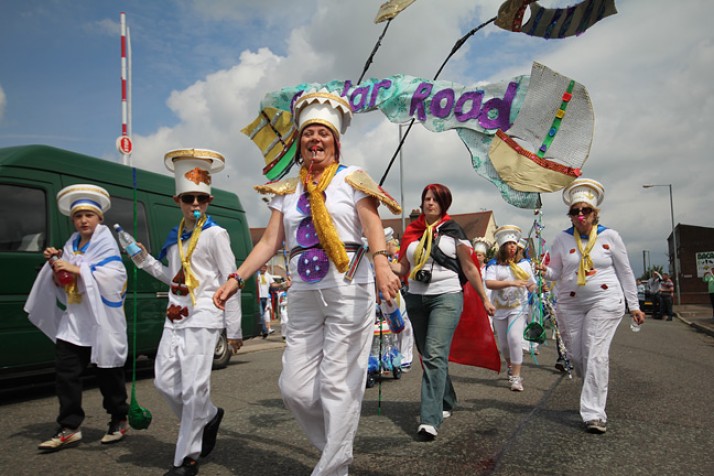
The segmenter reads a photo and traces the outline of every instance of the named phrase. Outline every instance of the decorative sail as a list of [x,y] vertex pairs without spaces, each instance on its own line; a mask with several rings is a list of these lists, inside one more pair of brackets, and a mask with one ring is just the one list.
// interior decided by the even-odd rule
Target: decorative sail
[[296,136],[296,130],[292,120],[292,116],[290,112],[270,107],[264,107],[254,121],[241,131],[251,139],[257,145],[264,157],[266,165],[263,169],[263,174],[271,181],[278,180],[287,174],[294,163],[297,145]]
[[505,132],[499,128],[490,145],[489,158],[501,179],[513,189],[523,192],[551,192],[559,190],[566,186],[581,174],[580,169],[589,156],[594,130],[594,114],[590,98],[585,87],[571,79],[561,75],[538,63],[533,63],[529,87],[523,104],[512,126]]
[[[499,10],[495,24],[508,31],[521,32],[531,36],[535,36],[547,39],[558,38],[580,35],[593,25],[604,18],[617,13],[614,0],[585,0],[566,8],[545,8],[541,6],[534,0],[508,0],[502,4]],[[530,17],[526,24],[522,23],[526,8],[530,8]]]

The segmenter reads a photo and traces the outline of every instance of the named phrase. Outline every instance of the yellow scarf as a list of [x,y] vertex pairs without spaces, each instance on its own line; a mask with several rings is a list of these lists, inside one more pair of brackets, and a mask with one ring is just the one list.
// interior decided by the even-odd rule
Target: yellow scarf
[[511,259],[508,263],[512,273],[516,279],[521,280],[528,280],[529,276],[528,272],[520,267],[512,260]]
[[330,183],[336,172],[340,164],[335,162],[324,169],[319,183],[315,184],[312,179],[312,175],[304,165],[300,171],[300,177],[305,189],[309,195],[309,199],[314,226],[321,246],[340,272],[346,272],[349,264],[349,259],[345,249],[344,245],[337,232],[333,221],[327,210],[324,198],[323,193]]
[[415,264],[410,274],[410,279],[414,280],[417,272],[423,268],[431,254],[433,235],[433,229],[440,222],[436,222],[431,225],[426,225],[426,228],[414,252]]
[[579,286],[584,286],[586,283],[587,272],[593,269],[594,267],[593,263],[590,257],[590,253],[594,246],[597,238],[597,226],[593,226],[589,234],[587,246],[584,249],[580,235],[580,234],[576,228],[574,228],[573,232],[578,250],[581,255],[581,259],[577,273]]
[[204,224],[206,220],[206,215],[203,215],[195,225],[189,240],[188,249],[186,253],[184,253],[182,240],[181,237],[183,233],[185,224],[185,219],[182,219],[179,227],[177,240],[179,255],[180,257],[185,278],[185,285],[187,286],[193,305],[195,305],[195,296],[194,291],[200,283],[191,269],[191,257],[195,249]]

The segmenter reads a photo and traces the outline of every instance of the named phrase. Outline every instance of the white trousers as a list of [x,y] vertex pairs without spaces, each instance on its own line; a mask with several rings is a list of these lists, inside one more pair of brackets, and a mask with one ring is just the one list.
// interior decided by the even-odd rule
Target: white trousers
[[505,310],[501,309],[497,310],[493,320],[494,328],[497,338],[499,347],[502,355],[508,359],[513,364],[522,364],[523,358],[523,351],[522,347],[523,339],[523,332],[525,328],[526,313],[519,307],[512,310]]
[[618,302],[592,306],[588,308],[559,303],[557,317],[560,332],[569,356],[577,375],[583,379],[583,385],[580,402],[580,414],[584,422],[596,419],[607,421],[605,410],[608,389],[609,369],[609,349],[616,330],[624,313],[624,303]]
[[221,329],[192,328],[172,329],[164,328],[155,362],[155,386],[166,399],[175,415],[181,420],[174,458],[174,466],[181,466],[185,457],[198,458],[201,452],[203,428],[217,414],[217,408],[210,399],[210,383],[212,364],[216,345]]
[[286,346],[282,360],[283,369],[278,382],[284,401],[309,439],[323,453],[312,473],[313,476],[342,476],[348,474],[348,466],[352,460],[353,443],[358,426],[363,396],[365,391],[368,359],[372,339],[376,300],[374,284],[352,285],[312,291],[290,291],[290,318],[287,331]]

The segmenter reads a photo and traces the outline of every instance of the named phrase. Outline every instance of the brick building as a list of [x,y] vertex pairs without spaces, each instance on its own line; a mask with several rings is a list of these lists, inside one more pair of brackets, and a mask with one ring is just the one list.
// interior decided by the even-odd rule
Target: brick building
[[[697,253],[714,252],[714,228],[678,224],[674,230],[678,247],[680,293],[682,304],[709,304],[710,302],[706,284],[702,280],[702,271],[701,262],[698,270]],[[671,232],[667,239],[670,262],[669,269],[674,271],[674,248],[673,237]]]

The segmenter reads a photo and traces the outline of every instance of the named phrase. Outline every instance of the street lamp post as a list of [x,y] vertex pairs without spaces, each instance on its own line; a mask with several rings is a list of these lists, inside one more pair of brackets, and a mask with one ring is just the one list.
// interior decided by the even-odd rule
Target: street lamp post
[[642,186],[643,188],[660,187],[669,187],[671,220],[671,227],[674,251],[674,261],[673,265],[675,277],[675,283],[677,299],[677,304],[681,305],[680,283],[679,278],[678,253],[678,246],[675,231],[674,211],[673,204],[672,184],[647,184]]

